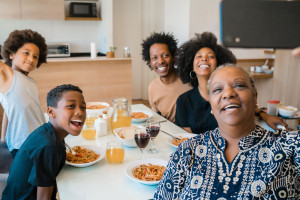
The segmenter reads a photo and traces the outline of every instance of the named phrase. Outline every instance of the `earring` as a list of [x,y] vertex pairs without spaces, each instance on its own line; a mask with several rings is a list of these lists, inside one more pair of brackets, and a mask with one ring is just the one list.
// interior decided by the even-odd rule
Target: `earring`
[[[195,79],[196,77],[196,73],[192,70],[193,71],[190,71],[189,75],[191,79]],[[195,76],[192,76],[193,72],[195,75]]]
[[213,115],[213,111],[211,109],[210,113]]

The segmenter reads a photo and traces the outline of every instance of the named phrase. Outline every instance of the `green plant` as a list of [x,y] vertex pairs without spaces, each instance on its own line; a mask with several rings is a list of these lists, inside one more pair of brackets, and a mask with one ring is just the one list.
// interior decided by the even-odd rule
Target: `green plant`
[[115,52],[117,48],[117,47],[110,46],[109,48],[110,52]]

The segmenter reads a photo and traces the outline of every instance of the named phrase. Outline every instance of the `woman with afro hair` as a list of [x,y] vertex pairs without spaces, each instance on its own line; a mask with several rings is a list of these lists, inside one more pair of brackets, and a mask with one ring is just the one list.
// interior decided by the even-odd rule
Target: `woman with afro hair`
[[[216,36],[210,32],[204,32],[201,34],[196,34],[195,37],[181,45],[177,53],[175,66],[176,64],[178,67],[178,74],[183,83],[189,83],[193,88],[193,89],[184,93],[177,99],[176,106],[175,124],[176,124],[189,132],[198,134],[217,128],[217,122],[211,111],[211,107],[208,98],[207,81],[208,81],[212,72],[219,66],[228,63],[236,63],[236,59],[233,53],[228,49],[218,44]],[[287,126],[287,124],[283,122],[282,118],[268,115],[257,108],[255,113],[266,122],[269,126],[275,130],[277,129],[277,125]]]

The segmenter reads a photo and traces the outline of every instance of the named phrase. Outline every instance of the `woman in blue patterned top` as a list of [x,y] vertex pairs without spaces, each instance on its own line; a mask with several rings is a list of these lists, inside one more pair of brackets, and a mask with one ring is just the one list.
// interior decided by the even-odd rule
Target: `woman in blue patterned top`
[[255,125],[254,113],[256,105],[256,90],[253,82],[247,72],[240,68],[230,64],[225,65],[227,66],[220,67],[213,73],[208,83],[209,99],[213,113],[218,123],[219,128],[204,133],[190,139],[180,144],[176,151],[172,154],[166,170],[155,194],[154,199],[213,199],[217,200],[234,199],[300,199],[300,131],[291,131],[279,130],[275,133],[266,130],[260,127]]

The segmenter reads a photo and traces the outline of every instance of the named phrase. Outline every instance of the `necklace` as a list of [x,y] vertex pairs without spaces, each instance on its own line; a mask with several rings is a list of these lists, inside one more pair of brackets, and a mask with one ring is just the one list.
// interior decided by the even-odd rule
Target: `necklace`
[[[218,170],[219,174],[218,178],[220,183],[222,183],[225,178],[225,183],[223,186],[223,192],[226,194],[229,189],[229,184],[231,180],[234,171],[236,170],[235,176],[233,179],[233,185],[236,185],[239,180],[239,175],[240,177],[242,166],[243,168],[243,163],[246,158],[245,154],[246,152],[251,150],[259,145],[263,140],[263,139],[259,142],[251,147],[242,151],[241,149],[234,159],[232,164],[231,169],[230,169],[223,152],[221,151],[215,142],[212,136],[212,132],[210,130],[210,138],[214,147],[215,147],[218,152],[216,155],[217,165],[219,169]],[[253,151],[246,160],[250,159],[251,159],[251,155],[256,151]],[[224,162],[226,172],[224,172],[223,165]],[[238,163],[236,162],[239,161]]]

